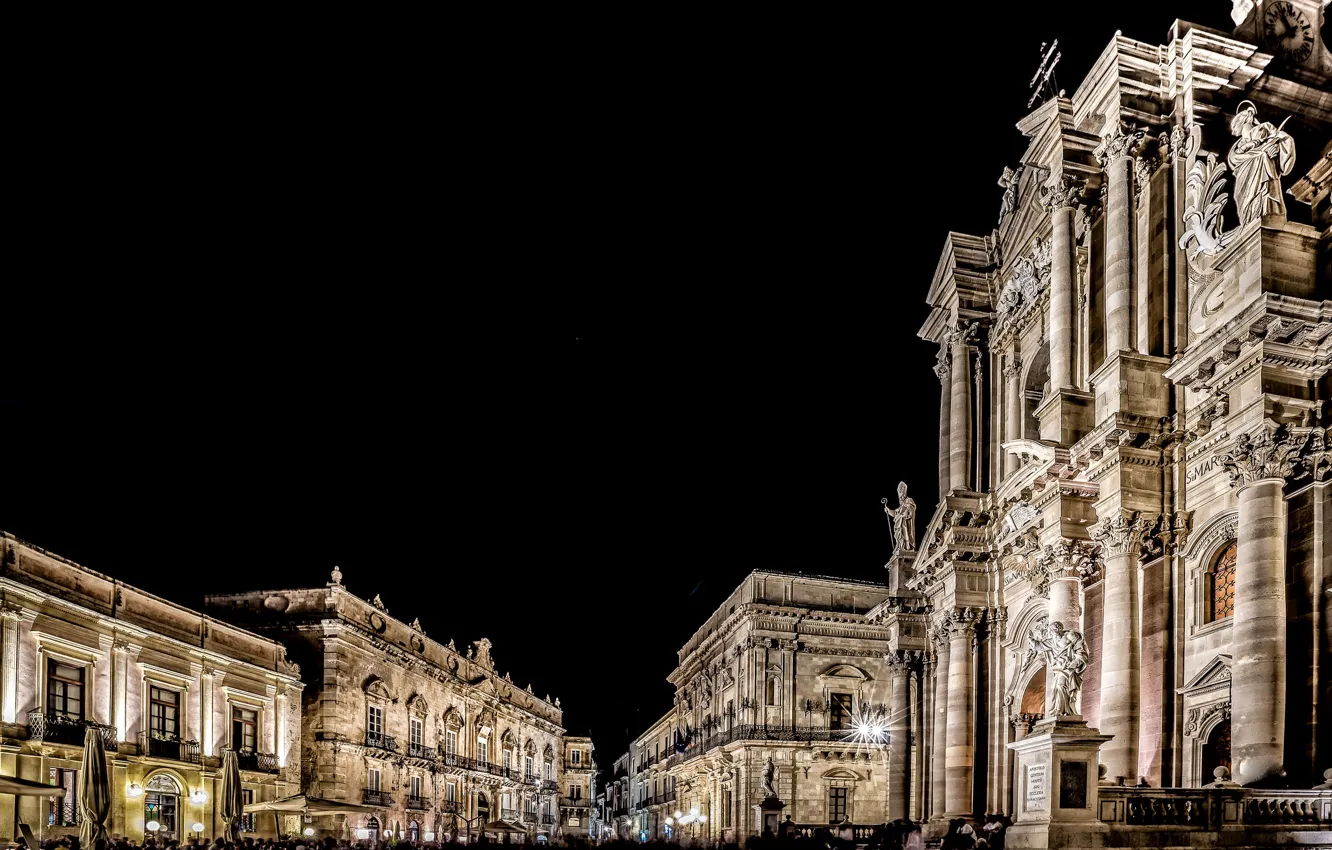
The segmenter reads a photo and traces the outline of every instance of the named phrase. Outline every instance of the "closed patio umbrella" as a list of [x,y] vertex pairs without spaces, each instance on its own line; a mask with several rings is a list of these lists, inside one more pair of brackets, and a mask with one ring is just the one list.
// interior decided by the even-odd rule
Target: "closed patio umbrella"
[[62,787],[14,777],[6,777],[0,776],[0,794],[12,794],[20,796],[59,797],[63,796],[65,792]]
[[78,802],[81,818],[79,829],[80,845],[88,850],[95,850],[98,841],[105,843],[108,838],[107,822],[111,807],[109,774],[103,741],[98,730],[90,726],[85,733],[84,753],[78,777]]
[[219,813],[225,825],[224,830],[227,841],[234,842],[239,839],[240,829],[239,822],[243,811],[241,780],[237,758],[234,750],[229,748],[223,751],[222,778],[220,793]]

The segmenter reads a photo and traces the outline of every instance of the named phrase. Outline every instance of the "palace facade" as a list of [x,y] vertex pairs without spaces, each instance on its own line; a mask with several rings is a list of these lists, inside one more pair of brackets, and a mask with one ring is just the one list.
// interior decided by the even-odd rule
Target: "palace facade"
[[487,832],[494,841],[505,826],[523,830],[516,840],[556,837],[564,833],[585,834],[590,798],[590,741],[565,738],[559,701],[540,697],[496,667],[489,640],[480,639],[464,651],[428,638],[416,619],[409,623],[392,616],[377,594],[370,602],[348,591],[337,568],[326,587],[208,596],[205,607],[219,617],[247,625],[286,644],[306,674],[301,742],[302,790],[315,796],[373,806],[375,814],[319,818],[312,825],[318,833],[369,840],[392,837],[416,841],[475,840]]
[[[280,643],[171,603],[0,531],[0,774],[65,787],[64,800],[0,795],[0,841],[14,842],[18,820],[30,826],[38,840],[77,834],[80,820],[76,792],[87,729],[99,734],[110,758],[111,832],[140,842],[146,837],[180,840],[218,836],[224,827],[218,809],[222,749],[238,750],[245,802],[261,802],[300,792],[301,678]],[[241,825],[246,834],[274,837],[274,819],[247,817]],[[282,828],[289,835],[299,828],[293,817]]]
[[988,233],[949,233],[926,297],[932,312],[919,334],[939,345],[939,499],[916,546],[899,540],[889,578],[902,611],[878,610],[872,619],[892,632],[891,651],[910,656],[922,689],[892,708],[906,712],[893,735],[910,726],[924,758],[895,759],[889,770],[889,817],[945,820],[1014,810],[1026,786],[1011,752],[1053,705],[1038,644],[1058,624],[1084,636],[1091,660],[1081,678],[1080,717],[1109,739],[1099,747],[1104,782],[1094,816],[1108,832],[1105,846],[1198,842],[1200,833],[1245,833],[1257,843],[1332,842],[1332,794],[1313,790],[1332,766],[1332,531],[1332,482],[1327,427],[1332,421],[1332,250],[1328,205],[1332,160],[1332,56],[1324,40],[1326,3],[1236,2],[1234,34],[1177,22],[1160,44],[1116,36],[1073,94],[1054,93],[1017,124],[1028,149],[999,179],[1004,191],[998,226]]

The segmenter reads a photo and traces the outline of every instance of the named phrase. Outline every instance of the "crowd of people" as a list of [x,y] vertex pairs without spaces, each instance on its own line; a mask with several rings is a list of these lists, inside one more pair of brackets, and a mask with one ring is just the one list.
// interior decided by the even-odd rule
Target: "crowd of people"
[[[983,825],[976,828],[963,818],[951,821],[940,844],[927,843],[920,824],[900,819],[875,829],[872,835],[856,837],[848,825],[832,825],[810,834],[800,834],[789,820],[778,829],[778,833],[752,837],[747,843],[749,850],[853,850],[862,846],[872,850],[923,850],[937,845],[941,850],[1003,850],[1005,830],[1013,822],[1005,815],[987,815]],[[234,842],[222,839],[196,838],[181,841],[149,837],[140,843],[114,834],[109,842],[99,842],[95,850],[416,850],[465,846],[455,841],[416,843],[405,841],[388,842],[348,841],[330,837],[277,839],[246,837]],[[81,850],[77,835],[43,840],[40,850]],[[602,842],[597,846],[611,850],[642,850],[645,843],[616,839]],[[550,842],[550,847],[587,848],[587,842],[575,839],[565,842]],[[678,848],[680,843],[655,840],[645,844],[662,848]],[[479,835],[470,844],[495,844],[492,839]],[[737,844],[721,844],[717,850],[740,850]],[[700,842],[683,843],[701,846]],[[505,843],[523,844],[519,840]]]

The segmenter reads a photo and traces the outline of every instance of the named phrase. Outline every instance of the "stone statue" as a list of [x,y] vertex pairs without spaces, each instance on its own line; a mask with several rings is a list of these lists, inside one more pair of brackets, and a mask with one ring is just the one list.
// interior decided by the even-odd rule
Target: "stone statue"
[[775,786],[775,764],[770,754],[766,760],[763,770],[762,779],[762,790],[764,797],[769,799],[778,797]]
[[1281,179],[1292,171],[1295,161],[1295,141],[1279,127],[1274,127],[1270,122],[1258,122],[1254,105],[1246,100],[1230,123],[1231,133],[1238,138],[1226,157],[1234,174],[1235,184],[1235,199],[1241,226],[1265,215],[1285,215],[1286,210],[1282,194]]
[[915,500],[907,496],[907,485],[900,481],[897,490],[900,506],[896,509],[888,508],[887,499],[881,500],[884,506],[884,510],[889,518],[894,544],[894,551],[910,552],[915,550],[914,529],[914,524],[916,509]]
[[1047,717],[1079,714],[1078,702],[1082,684],[1082,677],[1089,660],[1089,652],[1082,633],[1068,629],[1059,621],[1049,622],[1048,631],[1037,631],[1032,634],[1028,653],[1044,654],[1047,670],[1048,707]]
[[1004,189],[999,216],[999,224],[1001,224],[1006,216],[1017,209],[1017,195],[1018,183],[1023,167],[1019,166],[1016,170],[1006,166],[997,184]]

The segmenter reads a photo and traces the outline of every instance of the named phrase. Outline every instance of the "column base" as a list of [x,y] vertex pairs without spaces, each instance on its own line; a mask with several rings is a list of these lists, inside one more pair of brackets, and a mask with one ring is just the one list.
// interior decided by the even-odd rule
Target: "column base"
[[1034,412],[1038,421],[1041,439],[1054,442],[1064,446],[1071,446],[1093,428],[1093,398],[1091,394],[1074,388],[1064,388],[1053,392]]

